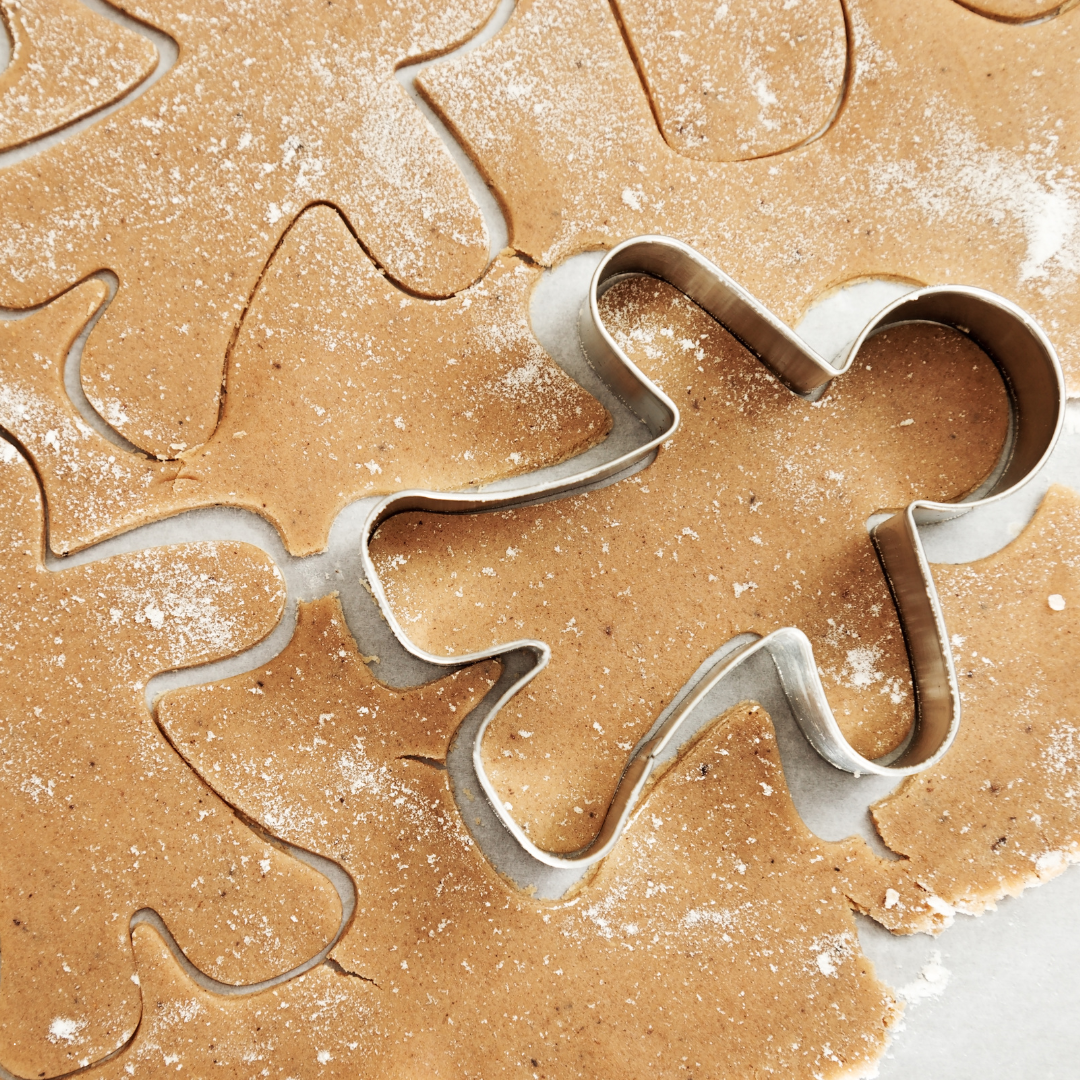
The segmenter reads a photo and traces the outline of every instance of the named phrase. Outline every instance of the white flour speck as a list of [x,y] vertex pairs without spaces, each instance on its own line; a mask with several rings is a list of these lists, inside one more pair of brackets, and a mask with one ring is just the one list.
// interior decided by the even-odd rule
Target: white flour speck
[[950,976],[950,971],[941,964],[941,952],[935,951],[920,971],[918,979],[906,985],[898,990],[898,996],[909,1005],[929,999],[939,997],[946,989]]
[[86,1021],[73,1019],[57,1016],[50,1023],[47,1039],[54,1044],[64,1043],[72,1045],[82,1041],[78,1036],[80,1031],[86,1027]]

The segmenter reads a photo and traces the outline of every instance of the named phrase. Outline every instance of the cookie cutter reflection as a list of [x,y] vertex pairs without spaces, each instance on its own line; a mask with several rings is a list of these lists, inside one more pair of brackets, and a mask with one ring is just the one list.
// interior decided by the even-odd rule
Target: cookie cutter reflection
[[[641,236],[617,245],[596,268],[580,318],[580,338],[590,363],[604,381],[643,422],[651,437],[645,444],[601,465],[559,480],[498,494],[404,491],[384,498],[370,513],[362,533],[361,558],[371,591],[395,636],[410,653],[433,664],[456,667],[521,649],[534,654],[535,666],[504,693],[477,729],[472,754],[477,778],[499,820],[527,853],[554,868],[584,868],[606,857],[621,835],[659,758],[700,700],[733,669],[760,651],[770,654],[799,726],[819,754],[836,767],[854,774],[910,775],[934,765],[947,751],[959,729],[961,706],[949,638],[917,526],[947,520],[1007,498],[1035,478],[1052,451],[1063,424],[1066,395],[1061,369],[1053,346],[1035,320],[1012,302],[982,289],[957,285],[925,287],[904,295],[878,312],[833,364],[825,359],[754,297],[689,245],[665,236]],[[914,723],[905,744],[880,759],[865,759],[846,740],[827,701],[808,638],[796,627],[783,627],[746,645],[717,663],[668,717],[654,727],[627,764],[595,840],[579,852],[563,856],[536,846],[511,816],[487,775],[482,758],[482,740],[495,715],[550,662],[551,646],[536,639],[518,640],[464,655],[438,656],[414,646],[396,618],[370,555],[369,543],[383,520],[409,510],[458,513],[505,508],[568,493],[614,476],[645,458],[676,432],[680,421],[678,406],[638,369],[602,324],[598,299],[619,280],[644,274],[670,283],[717,320],[794,393],[808,397],[850,369],[865,341],[886,329],[913,322],[937,323],[960,331],[990,356],[1003,378],[1011,404],[1012,434],[995,474],[974,499],[955,503],[917,500],[893,512],[870,532],[892,593],[911,666],[915,698]]]

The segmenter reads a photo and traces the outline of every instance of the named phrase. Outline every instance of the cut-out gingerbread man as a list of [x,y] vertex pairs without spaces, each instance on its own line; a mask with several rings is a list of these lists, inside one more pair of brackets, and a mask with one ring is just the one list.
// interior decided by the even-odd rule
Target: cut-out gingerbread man
[[[87,342],[82,381],[91,402],[132,443],[165,458],[206,441],[216,427],[225,355],[262,270],[296,213],[315,202],[337,205],[386,274],[417,294],[445,297],[478,279],[488,262],[488,240],[480,210],[445,147],[393,77],[395,67],[452,47],[473,33],[492,11],[492,0],[474,0],[449,6],[421,1],[295,5],[146,0],[132,13],[174,36],[181,51],[175,68],[128,106],[66,141],[0,173],[0,305],[23,307],[43,302],[96,270],[110,269],[119,277],[119,292]],[[108,408],[115,398],[123,404],[121,414]]]
[[[848,0],[850,67],[847,95],[823,137],[775,155],[747,161],[708,161],[686,156],[666,142],[610,5],[604,0],[522,0],[500,34],[467,55],[425,69],[417,83],[462,141],[506,209],[512,246],[545,265],[644,233],[663,233],[687,242],[721,267],[782,319],[793,325],[818,295],[845,281],[874,275],[927,284],[957,282],[982,286],[1014,300],[1034,315],[1052,336],[1073,390],[1080,388],[1080,307],[1075,303],[1080,266],[1080,7],[1034,25],[1010,25],[973,12],[950,0]],[[643,0],[620,5],[631,40],[633,19]],[[672,79],[665,92],[677,99],[679,84]]]
[[[335,952],[342,965],[376,982],[373,995],[380,1003],[377,1076],[401,1058],[413,1066],[447,1062],[452,1076],[471,1067],[486,1076],[536,1060],[548,1075],[560,1076],[586,1052],[593,1075],[635,1075],[618,1049],[661,1051],[656,1074],[679,1067],[680,999],[669,996],[653,1014],[641,1007],[640,950],[687,935],[686,956],[665,952],[662,969],[677,988],[683,963],[691,965],[683,986],[718,1008],[695,1028],[694,1049],[729,1038],[734,1015],[708,978],[708,961],[734,962],[729,987],[736,995],[816,929],[785,935],[805,889],[826,905],[841,895],[895,932],[940,931],[951,921],[950,904],[974,913],[1003,895],[1055,876],[1076,856],[1080,825],[1074,679],[1080,645],[1076,624],[1080,546],[1080,496],[1055,488],[1023,535],[1001,553],[971,565],[935,568],[949,625],[954,631],[966,712],[960,736],[942,766],[909,780],[874,812],[885,839],[905,858],[875,861],[859,841],[823,845],[809,838],[788,800],[769,725],[761,711],[744,705],[697,743],[661,781],[596,878],[570,904],[536,904],[496,880],[458,824],[443,775],[429,765],[442,760],[452,732],[485,684],[482,667],[404,694],[381,687],[362,664],[333,599],[302,606],[292,644],[270,666],[214,687],[171,694],[162,701],[161,719],[183,753],[239,807],[291,840],[340,859],[358,883],[361,911]],[[723,1049],[749,1073],[762,1064],[799,1076],[801,1063],[761,1059],[780,1026],[806,1048],[799,996],[806,968],[773,999],[739,999],[743,1024]],[[614,1045],[596,1036],[594,1022],[611,1008],[606,987],[630,983],[638,1010],[625,1022]],[[240,1022],[209,1021],[195,1046],[162,1040],[159,1052],[190,1054],[218,1038],[230,1047],[254,1037]],[[808,974],[825,974],[850,945],[843,928],[822,937]],[[774,918],[758,940],[733,933],[746,915],[767,904]],[[617,978],[606,980],[600,962],[612,943],[624,951]],[[591,965],[591,986],[582,1000],[571,983],[578,963]],[[705,849],[719,837],[725,853],[714,865]],[[552,1011],[545,990],[554,983],[561,992]],[[332,1022],[319,1030],[329,1047],[336,1036]],[[863,1008],[875,992],[864,984],[858,996]],[[712,903],[737,891],[742,903]],[[549,963],[529,966],[538,948]],[[263,696],[242,693],[262,681]],[[812,1013],[831,1007],[819,997]]]
[[370,544],[375,566],[403,632],[417,645],[443,658],[529,638],[551,646],[551,664],[503,709],[485,736],[484,760],[501,797],[538,846],[564,852],[580,849],[597,833],[630,752],[678,691],[715,650],[740,633],[796,625],[810,637],[828,696],[844,733],[861,754],[875,758],[900,743],[912,719],[909,666],[889,590],[865,527],[870,515],[920,498],[955,499],[973,489],[990,473],[1004,443],[1009,408],[1000,375],[983,352],[955,331],[922,325],[895,328],[870,340],[852,369],[813,404],[787,391],[717,323],[666,283],[640,278],[614,286],[601,300],[601,316],[636,364],[680,405],[681,427],[644,471],[604,489],[535,506],[458,517],[416,511],[391,517]]
[[105,298],[104,283],[88,281],[24,319],[0,323],[0,426],[15,434],[41,475],[50,510],[50,545],[62,555],[127,529],[188,509],[221,504],[242,507],[265,516],[278,528],[290,553],[303,555],[324,549],[334,517],[345,504],[365,496],[416,487],[454,489],[554,464],[601,440],[611,424],[605,408],[557,367],[532,335],[528,322],[528,296],[540,272],[519,259],[501,256],[478,284],[447,301],[426,301],[404,295],[378,272],[335,211],[321,205],[302,214],[278,247],[249,306],[230,358],[222,418],[209,442],[177,462],[159,462],[120,448],[92,429],[74,409],[63,383],[68,347]]
[[189,544],[122,555],[56,572],[44,567],[44,510],[33,471],[10,443],[0,440],[0,517],[5,525],[0,555],[0,834],[0,1063],[16,1075],[46,1077],[68,1072],[122,1047],[139,1023],[141,1005],[128,922],[140,907],[157,910],[195,966],[223,981],[249,984],[288,970],[324,948],[338,928],[342,908],[327,879],[260,839],[184,764],[156,727],[143,698],[147,680],[159,672],[229,656],[252,645],[274,627],[284,600],[282,580],[267,556],[238,542]]
[[[716,724],[664,775],[601,870],[564,902],[539,901],[517,890],[494,872],[464,827],[441,763],[458,725],[499,673],[495,663],[471,667],[416,690],[395,691],[379,684],[364,665],[333,596],[301,606],[292,643],[263,669],[216,684],[168,694],[161,702],[160,720],[177,747],[232,803],[281,836],[340,861],[357,883],[357,915],[331,955],[346,969],[374,982],[381,1005],[378,1075],[521,1075],[522,1070],[547,1076],[680,1076],[684,1056],[701,1075],[840,1076],[855,1063],[865,1066],[881,1055],[897,1006],[859,950],[849,899],[870,909],[883,900],[890,861],[876,859],[860,839],[825,844],[806,831],[788,796],[770,722],[759,706],[741,705]],[[921,921],[933,921],[917,887],[902,897]]]

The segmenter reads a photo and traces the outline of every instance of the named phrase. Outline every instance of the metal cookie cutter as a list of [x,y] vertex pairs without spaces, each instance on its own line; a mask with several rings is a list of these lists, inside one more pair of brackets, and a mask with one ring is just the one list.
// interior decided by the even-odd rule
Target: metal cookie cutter
[[[580,338],[592,367],[645,424],[652,437],[645,445],[602,465],[561,480],[502,494],[400,492],[383,499],[370,513],[363,532],[361,557],[371,590],[393,632],[409,652],[433,664],[455,667],[522,649],[534,654],[536,665],[505,692],[477,730],[473,751],[474,770],[494,811],[522,848],[542,863],[556,868],[584,868],[607,856],[621,834],[659,758],[695,706],[732,669],[763,649],[771,656],[800,727],[815,749],[835,767],[856,774],[910,775],[936,763],[949,748],[959,727],[961,707],[947,631],[917,526],[949,519],[1008,497],[1036,476],[1055,445],[1064,419],[1065,387],[1055,350],[1038,324],[1018,306],[995,294],[968,286],[934,286],[904,294],[873,317],[835,365],[827,361],[742,287],[688,245],[665,236],[641,236],[617,245],[596,268],[580,318]],[[843,736],[825,696],[809,640],[797,627],[780,628],[725,657],[699,680],[689,695],[643,741],[625,769],[597,837],[585,850],[565,857],[535,846],[507,811],[484,770],[481,741],[499,710],[550,662],[551,649],[545,642],[529,638],[454,657],[437,656],[413,645],[397,621],[370,556],[369,541],[380,524],[394,514],[413,509],[458,513],[517,505],[577,489],[613,475],[642,459],[675,433],[681,419],[677,406],[635,366],[604,327],[598,311],[599,296],[622,278],[643,273],[668,282],[713,316],[795,393],[807,395],[848,371],[865,340],[886,328],[912,322],[940,323],[963,332],[994,360],[1006,384],[1012,407],[1011,440],[989,489],[971,501],[950,504],[918,499],[873,528],[872,538],[892,592],[910,660],[915,693],[915,717],[911,734],[903,748],[875,761],[858,754]]]

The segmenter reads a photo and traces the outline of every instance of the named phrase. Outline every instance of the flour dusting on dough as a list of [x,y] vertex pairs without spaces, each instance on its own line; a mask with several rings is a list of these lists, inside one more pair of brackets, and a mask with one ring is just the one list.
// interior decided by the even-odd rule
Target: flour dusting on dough
[[1068,169],[1063,171],[1050,154],[1053,147],[1021,153],[988,147],[973,129],[971,120],[942,98],[933,99],[927,112],[933,135],[934,150],[929,157],[929,169],[899,159],[870,166],[868,176],[876,196],[885,200],[899,187],[908,191],[917,205],[935,221],[953,221],[988,215],[995,226],[1000,226],[1005,218],[1013,219],[1025,239],[1026,253],[1018,268],[1017,281],[1051,280],[1051,270],[1056,270],[1051,288],[1056,295],[1073,286],[1080,269],[1080,190]]
[[1075,807],[1080,807],[1080,729],[1065,721],[1061,721],[1050,732],[1048,746],[1040,753],[1041,760],[1049,772],[1064,785],[1059,790],[1059,797],[1066,800]]

